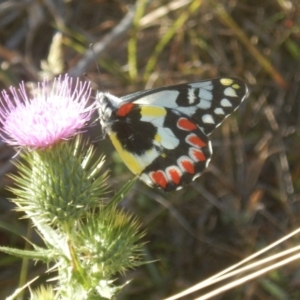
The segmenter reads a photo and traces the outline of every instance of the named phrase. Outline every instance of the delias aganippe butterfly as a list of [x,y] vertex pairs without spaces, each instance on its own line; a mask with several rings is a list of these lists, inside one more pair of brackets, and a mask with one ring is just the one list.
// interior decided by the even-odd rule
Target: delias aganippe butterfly
[[177,190],[199,176],[208,165],[212,154],[211,144],[208,137],[215,128],[221,124],[223,120],[236,110],[247,94],[247,87],[242,81],[232,78],[220,78],[210,80],[164,87],[141,91],[119,98],[108,93],[98,92],[100,122],[103,129],[109,136],[116,149],[130,170],[149,186],[155,186],[167,191]]

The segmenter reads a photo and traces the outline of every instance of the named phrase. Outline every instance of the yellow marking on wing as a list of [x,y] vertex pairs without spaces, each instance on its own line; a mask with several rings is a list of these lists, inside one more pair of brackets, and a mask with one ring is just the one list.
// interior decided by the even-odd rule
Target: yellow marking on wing
[[221,84],[227,86],[231,85],[233,82],[233,80],[229,78],[224,78],[220,79]]
[[110,131],[109,136],[110,138],[117,151],[121,157],[124,162],[130,170],[133,173],[137,175],[139,174],[150,164],[159,156],[160,152],[154,147],[146,151],[141,155],[134,154],[130,152],[125,150],[122,146],[115,133]]
[[240,87],[240,85],[236,83],[237,84],[233,84],[232,87],[235,89],[239,89]]
[[164,158],[168,157],[167,156],[166,153],[163,152],[163,154],[162,152],[160,156]]
[[158,117],[165,116],[166,114],[166,109],[162,107],[156,106],[141,106],[141,115],[147,117],[145,116]]
[[108,134],[110,138],[117,151],[121,157],[124,162],[133,174],[140,174],[144,168],[145,167],[141,165],[137,159],[137,157],[133,154],[123,149],[121,144],[117,138],[115,134],[115,133],[112,132]]
[[159,143],[161,143],[162,139],[161,135],[157,134],[156,134],[154,138],[154,140],[158,142]]

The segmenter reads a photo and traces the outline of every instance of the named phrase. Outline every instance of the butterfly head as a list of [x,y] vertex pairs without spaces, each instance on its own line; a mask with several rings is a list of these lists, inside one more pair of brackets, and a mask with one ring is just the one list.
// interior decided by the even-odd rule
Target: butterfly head
[[100,123],[103,129],[107,131],[110,127],[114,120],[115,120],[114,115],[121,101],[121,99],[106,92],[98,92],[96,96],[96,100],[98,101],[99,106],[98,111],[100,119]]

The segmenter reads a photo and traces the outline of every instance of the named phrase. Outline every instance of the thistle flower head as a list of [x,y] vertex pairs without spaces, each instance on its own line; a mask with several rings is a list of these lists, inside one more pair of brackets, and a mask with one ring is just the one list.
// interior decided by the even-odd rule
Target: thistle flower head
[[85,124],[89,120],[95,104],[86,107],[91,91],[90,86],[88,82],[80,82],[77,78],[75,87],[72,87],[73,80],[66,75],[55,79],[51,87],[47,81],[40,82],[34,93],[33,97],[29,97],[25,89],[24,83],[21,83],[18,89],[10,87],[10,96],[6,91],[2,91],[2,97],[0,105],[0,121],[2,124],[0,131],[0,135],[5,142],[13,146],[26,147],[33,149],[43,149],[51,146],[61,140],[67,139],[75,135]]

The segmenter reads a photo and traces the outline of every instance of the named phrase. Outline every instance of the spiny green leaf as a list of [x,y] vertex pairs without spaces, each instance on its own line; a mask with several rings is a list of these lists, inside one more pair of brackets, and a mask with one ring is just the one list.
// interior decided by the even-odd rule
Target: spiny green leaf
[[8,254],[22,258],[26,258],[35,260],[39,260],[48,263],[54,260],[54,252],[51,250],[40,248],[38,249],[40,250],[25,250],[14,248],[2,246],[0,246],[0,251],[1,251]]

